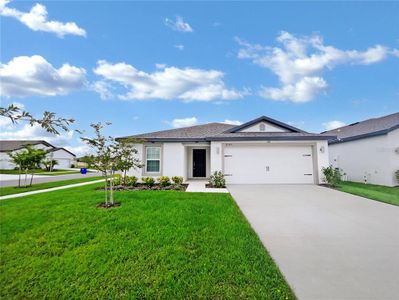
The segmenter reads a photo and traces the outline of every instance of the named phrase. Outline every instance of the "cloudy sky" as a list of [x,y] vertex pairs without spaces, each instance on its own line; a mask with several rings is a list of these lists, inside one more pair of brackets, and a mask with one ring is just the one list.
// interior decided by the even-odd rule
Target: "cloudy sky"
[[[0,0],[1,35],[0,80],[1,105],[16,103],[37,116],[46,110],[53,111],[61,116],[76,118],[73,129],[88,130],[90,123],[111,121],[112,125],[107,129],[110,134],[117,136],[174,128],[216,121],[240,124],[263,114],[309,131],[318,132],[372,117],[393,113],[399,110],[399,2],[355,2],[345,3],[285,2],[281,3],[255,2],[250,3],[238,2],[195,3],[76,1],[29,2]],[[66,146],[79,155],[85,151],[77,133],[71,132],[55,137],[44,133],[40,128],[23,125],[14,126],[6,120],[0,120],[0,139],[44,138],[59,146]]]

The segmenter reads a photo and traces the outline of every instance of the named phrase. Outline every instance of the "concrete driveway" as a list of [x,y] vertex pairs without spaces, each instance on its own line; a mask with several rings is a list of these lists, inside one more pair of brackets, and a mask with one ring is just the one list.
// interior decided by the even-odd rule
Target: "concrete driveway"
[[240,208],[279,267],[299,299],[338,299],[342,300],[359,299],[399,299],[399,207],[382,203],[315,185],[229,185],[228,188]]

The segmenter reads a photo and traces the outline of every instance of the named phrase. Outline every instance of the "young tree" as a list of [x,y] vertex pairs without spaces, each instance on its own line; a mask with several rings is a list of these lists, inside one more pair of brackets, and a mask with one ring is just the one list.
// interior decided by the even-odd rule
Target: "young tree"
[[58,161],[53,159],[47,159],[49,158],[42,160],[42,163],[47,171],[53,171],[55,165],[58,165]]
[[27,122],[32,126],[36,124],[41,126],[43,128],[48,132],[58,135],[60,130],[68,131],[70,126],[75,120],[71,118],[69,119],[65,118],[57,117],[55,113],[46,111],[43,114],[42,118],[39,119],[32,116],[29,112],[21,110],[21,108],[11,103],[8,107],[0,107],[0,117],[11,119],[12,123],[18,123],[19,121],[23,121]]
[[116,169],[121,171],[123,174],[123,185],[126,185],[126,176],[127,171],[131,169],[142,168],[143,166],[141,162],[137,157],[138,152],[134,145],[141,142],[135,139],[128,138],[126,139],[121,139],[117,141],[116,148],[116,158],[117,160],[116,165]]
[[18,187],[21,187],[21,174],[23,169],[24,171],[27,159],[26,152],[27,151],[19,151],[14,153],[12,152],[7,155],[10,157],[10,161],[15,164],[18,168],[19,172],[18,173],[19,177],[18,178]]
[[31,170],[31,177],[29,186],[32,186],[34,173],[34,170],[40,168],[40,165],[45,158],[46,157],[46,153],[47,152],[42,149],[37,149],[29,145],[25,147],[27,151],[26,153],[27,157],[26,166],[26,171]]
[[29,170],[31,170],[31,174],[30,187],[33,182],[34,170],[40,168],[40,165],[46,156],[46,152],[42,149],[36,149],[30,145],[26,145],[23,149],[19,151],[14,153],[10,153],[9,155],[11,159],[19,168],[19,188],[20,186],[20,178],[22,170],[26,171],[25,172],[25,188],[27,185],[27,178]]
[[[101,131],[105,126],[100,123],[95,123],[90,125],[94,130],[94,137],[91,138],[87,137],[81,137],[81,140],[94,150],[95,154],[91,156],[91,160],[92,166],[96,169],[101,172],[105,179],[105,206],[110,207],[114,205],[113,193],[112,188],[112,180],[109,180],[109,176],[113,176],[116,164],[115,153],[116,150],[115,145],[115,139],[112,137],[103,135]],[[110,191],[110,195],[108,195],[108,188]],[[106,123],[106,125],[110,125],[112,123]]]

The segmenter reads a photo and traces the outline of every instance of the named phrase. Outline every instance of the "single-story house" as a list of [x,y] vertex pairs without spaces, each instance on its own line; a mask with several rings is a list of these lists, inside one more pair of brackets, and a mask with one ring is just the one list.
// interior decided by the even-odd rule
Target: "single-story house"
[[143,168],[130,170],[129,174],[137,177],[148,176],[182,176],[185,180],[198,179],[206,179],[215,171],[221,171],[225,174],[226,182],[232,184],[317,184],[322,182],[322,168],[328,166],[328,145],[327,140],[333,138],[329,136],[305,132],[288,124],[263,116],[238,126],[221,123],[213,123],[183,128],[148,133],[119,138],[138,138],[144,142],[136,144],[139,156],[144,164]]
[[399,168],[399,112],[382,117],[369,119],[332,130],[324,132],[323,134],[337,136],[329,141],[329,150],[330,162],[333,166],[341,169],[346,175],[348,180],[352,181],[369,183],[388,186],[395,186],[399,184],[395,177],[395,173]]
[[26,145],[30,145],[35,148],[45,150],[47,153],[47,158],[50,159],[56,160],[58,164],[56,166],[57,169],[61,169],[70,168],[74,162],[76,155],[64,148],[56,147],[47,142],[43,140],[0,140],[0,169],[13,169],[17,166],[11,162],[8,154],[11,152],[19,151],[23,149]]

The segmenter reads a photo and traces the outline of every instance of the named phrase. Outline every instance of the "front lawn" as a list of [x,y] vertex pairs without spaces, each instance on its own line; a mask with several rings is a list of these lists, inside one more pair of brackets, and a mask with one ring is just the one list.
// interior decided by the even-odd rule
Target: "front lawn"
[[24,187],[0,187],[0,196],[23,193],[26,192],[39,190],[62,186],[79,183],[93,181],[102,179],[104,177],[98,176],[94,177],[81,178],[66,180],[50,182],[34,184],[32,186]]
[[121,207],[108,210],[96,208],[96,204],[103,200],[103,192],[94,189],[100,184],[87,186],[0,202],[1,297],[5,299],[38,299],[42,298],[53,299],[161,299],[295,299],[285,280],[229,194],[191,193],[172,191],[138,191],[116,192],[114,197],[122,203]]
[[357,195],[379,201],[399,206],[399,187],[389,187],[385,186],[368,184],[353,182],[343,182],[339,184],[338,189],[341,191]]

